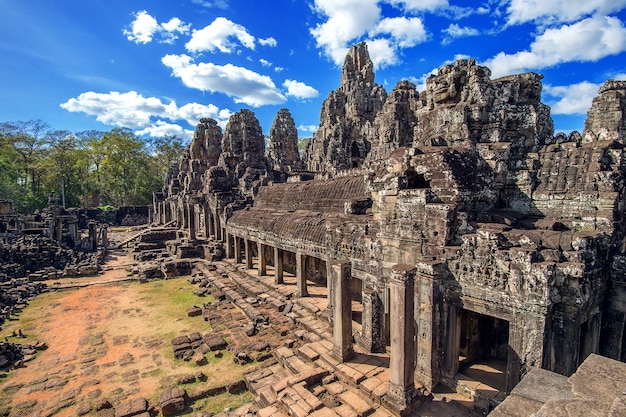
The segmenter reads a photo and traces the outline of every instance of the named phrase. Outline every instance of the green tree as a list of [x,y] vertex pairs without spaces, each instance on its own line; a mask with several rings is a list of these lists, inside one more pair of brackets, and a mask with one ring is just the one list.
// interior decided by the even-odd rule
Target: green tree
[[39,166],[41,171],[45,172],[47,181],[47,190],[56,190],[61,197],[61,203],[63,207],[67,207],[67,203],[72,206],[80,205],[81,199],[81,186],[79,178],[79,162],[81,161],[82,151],[78,147],[78,141],[75,135],[69,131],[58,130],[49,132],[44,139],[45,147],[45,157],[41,158]]
[[104,134],[103,143],[105,157],[101,165],[105,197],[114,205],[140,205],[149,204],[152,192],[151,188],[155,182],[153,177],[149,170],[149,158],[142,140],[128,129],[116,128]]

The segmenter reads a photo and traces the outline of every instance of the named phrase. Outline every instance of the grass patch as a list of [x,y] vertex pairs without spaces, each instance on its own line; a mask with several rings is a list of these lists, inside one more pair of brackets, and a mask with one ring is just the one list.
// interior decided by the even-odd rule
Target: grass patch
[[233,410],[248,402],[253,401],[253,395],[248,391],[238,394],[232,394],[226,393],[196,401],[192,408],[196,411],[203,411],[216,414],[223,412],[227,408]]

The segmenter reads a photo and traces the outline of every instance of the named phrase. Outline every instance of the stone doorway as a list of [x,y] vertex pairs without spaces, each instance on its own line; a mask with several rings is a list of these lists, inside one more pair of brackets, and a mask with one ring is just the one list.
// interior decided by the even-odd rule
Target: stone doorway
[[460,335],[458,343],[458,372],[456,376],[457,383],[477,397],[488,397],[495,396],[499,392],[506,392],[507,386],[507,366],[509,351],[509,321],[466,310],[461,310],[460,319]]
[[363,302],[362,304],[363,297],[362,293],[363,289],[363,281],[358,278],[353,276],[350,281],[351,281],[351,315],[353,323],[353,329],[358,331],[360,334],[363,321]]

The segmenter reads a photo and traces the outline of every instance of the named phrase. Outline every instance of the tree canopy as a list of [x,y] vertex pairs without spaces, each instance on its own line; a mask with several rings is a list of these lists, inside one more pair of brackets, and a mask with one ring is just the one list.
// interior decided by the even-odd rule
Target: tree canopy
[[67,207],[146,205],[151,203],[152,192],[161,188],[167,169],[183,155],[187,147],[181,138],[171,136],[153,139],[140,138],[130,130],[117,128],[107,132],[95,131],[72,132],[52,129],[50,125],[40,120],[0,122],[0,199],[13,199],[16,210],[22,214],[47,205],[48,195],[52,193],[57,195],[61,204]]

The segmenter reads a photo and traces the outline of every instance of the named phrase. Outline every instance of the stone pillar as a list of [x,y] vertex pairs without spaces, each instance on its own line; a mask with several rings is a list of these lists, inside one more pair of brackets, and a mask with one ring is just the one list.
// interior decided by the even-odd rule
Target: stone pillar
[[106,250],[108,247],[108,227],[106,224],[102,226],[102,239],[101,246]]
[[209,207],[205,205],[203,210],[204,214],[205,237],[207,239],[211,239],[211,226],[210,228],[211,222],[211,214],[210,209]]
[[88,224],[88,232],[91,249],[92,251],[96,251],[97,249],[97,233],[96,222],[92,221],[91,220]]
[[331,267],[332,271],[331,277],[334,296],[333,309],[333,344],[332,355],[341,362],[348,360],[353,355],[352,336],[352,319],[350,282],[351,278],[350,262],[334,262]]
[[262,276],[266,275],[266,264],[265,251],[266,245],[259,242],[258,241],[257,245],[259,261],[258,268],[258,276]]
[[190,202],[188,203],[187,204],[187,224],[189,236],[189,238],[192,242],[196,240],[195,219],[195,204],[194,204]]
[[226,257],[232,259],[234,256],[233,252],[233,248],[232,235],[229,234],[225,234],[226,238]]
[[395,265],[392,269],[391,276],[389,280],[390,297],[391,331],[390,376],[388,392],[385,397],[385,401],[396,412],[402,416],[409,414],[416,403],[417,395],[414,384],[414,335],[415,331],[414,324],[414,296],[413,292],[416,269],[410,265]]
[[68,225],[69,234],[74,244],[75,244],[78,239],[78,234],[77,219],[74,218],[69,220]]
[[297,291],[296,295],[299,297],[308,297],[308,292],[306,278],[306,255],[296,252],[296,271],[297,287]]
[[[417,352],[416,357],[416,378],[422,385],[431,390],[441,381],[441,371],[443,359],[439,353],[443,348],[439,348],[438,342],[441,331],[439,327],[440,319],[438,313],[443,309],[439,307],[442,303],[440,292],[440,281],[445,275],[447,270],[445,264],[439,261],[421,261],[416,264],[417,270],[414,295],[417,306],[414,313],[414,319],[417,324],[418,333],[416,337]],[[454,336],[448,334],[448,338]]]
[[214,214],[213,219],[214,223],[215,239],[221,242],[223,234],[223,230],[221,227],[220,222],[219,215],[216,210],[215,216]]
[[236,263],[240,263],[242,262],[241,253],[241,238],[235,235],[234,240],[234,249],[235,261]]
[[55,239],[60,242],[62,241],[63,231],[63,219],[58,217],[56,219],[56,224],[55,228],[56,234]]
[[282,250],[276,247],[275,246],[274,251],[275,280],[275,284],[284,284],[283,267],[283,261]]
[[383,339],[384,306],[380,297],[376,292],[370,289],[364,289],[362,293],[362,305],[363,311],[361,337],[358,344],[369,352],[385,352],[385,342]]
[[246,260],[246,269],[252,269],[253,267],[253,262],[250,244],[250,240],[248,239],[244,239],[245,258]]

